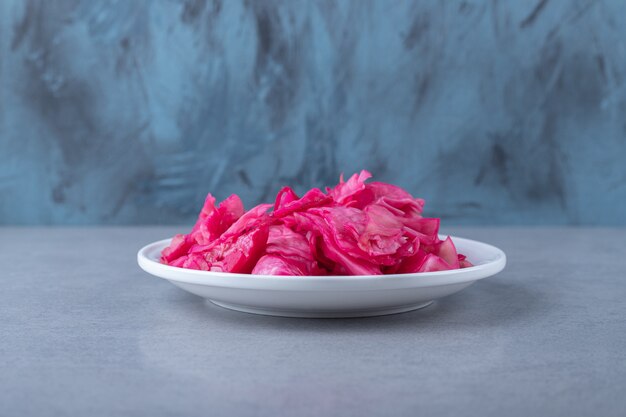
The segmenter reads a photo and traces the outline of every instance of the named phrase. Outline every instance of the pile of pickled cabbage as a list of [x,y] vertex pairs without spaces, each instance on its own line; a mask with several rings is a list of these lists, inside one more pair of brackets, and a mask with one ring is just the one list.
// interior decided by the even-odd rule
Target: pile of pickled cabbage
[[314,275],[375,275],[426,272],[457,269],[472,266],[465,256],[458,253],[450,237],[441,240],[438,234],[440,219],[422,217],[424,200],[416,198],[400,187],[382,182],[366,182],[372,175],[364,170],[345,181],[341,176],[339,184],[324,191],[313,188],[300,197],[288,186],[278,192],[274,204],[261,204],[246,211],[240,198],[233,194],[217,205],[214,197],[209,194],[190,234],[175,236],[168,247],[162,251],[161,262],[171,266],[201,270],[263,275],[309,276]]

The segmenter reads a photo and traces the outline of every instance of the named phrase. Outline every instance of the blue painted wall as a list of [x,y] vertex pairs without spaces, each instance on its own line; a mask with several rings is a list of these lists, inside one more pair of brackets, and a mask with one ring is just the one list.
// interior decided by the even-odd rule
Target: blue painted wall
[[443,216],[449,223],[494,224],[626,224],[626,3],[619,1],[234,1],[83,1],[5,0],[0,2],[0,224],[184,223],[192,221],[207,191],[222,199],[232,192],[240,194],[248,206],[271,198],[282,184],[293,184],[298,190],[335,183],[340,172],[350,173],[367,167],[377,179],[397,183],[427,200],[427,214]]

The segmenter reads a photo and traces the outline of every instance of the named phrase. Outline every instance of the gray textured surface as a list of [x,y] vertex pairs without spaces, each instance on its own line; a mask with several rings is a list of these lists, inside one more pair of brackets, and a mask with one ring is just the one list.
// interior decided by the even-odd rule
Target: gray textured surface
[[626,225],[626,24],[626,2],[619,0],[546,0],[512,1],[470,0],[425,1],[391,0],[262,0],[128,0],[1,0],[0,5],[0,193],[12,198],[0,198],[0,224],[167,224],[191,222],[208,191],[222,199],[236,191],[249,207],[274,195],[283,184],[299,189],[333,184],[341,171],[371,170],[379,180],[397,183],[428,201],[427,210],[460,224],[583,224]]
[[51,415],[101,416],[120,415],[164,416],[168,415],[299,416],[427,415],[538,416],[622,416],[626,405],[626,285],[624,248],[626,229],[450,229],[456,234],[490,242],[506,250],[510,263],[505,271],[420,311],[378,318],[327,320],[271,318],[229,311],[209,304],[139,270],[135,262],[135,251],[143,244],[173,234],[172,228],[64,229],[28,229],[0,228],[0,280],[0,416]]

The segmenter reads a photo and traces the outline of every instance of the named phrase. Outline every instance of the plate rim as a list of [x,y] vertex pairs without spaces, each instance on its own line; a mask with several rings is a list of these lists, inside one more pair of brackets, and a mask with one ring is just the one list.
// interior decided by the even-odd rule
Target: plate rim
[[483,250],[490,252],[492,260],[467,268],[443,271],[404,274],[372,275],[288,276],[260,275],[194,270],[162,264],[148,254],[159,252],[170,242],[171,238],[154,241],[142,247],[137,253],[137,262],[144,271],[159,278],[189,284],[217,287],[261,290],[314,291],[360,290],[361,291],[405,288],[410,287],[430,287],[451,285],[474,281],[492,276],[503,270],[507,262],[506,254],[499,248],[480,241],[449,235],[455,241],[479,247]]

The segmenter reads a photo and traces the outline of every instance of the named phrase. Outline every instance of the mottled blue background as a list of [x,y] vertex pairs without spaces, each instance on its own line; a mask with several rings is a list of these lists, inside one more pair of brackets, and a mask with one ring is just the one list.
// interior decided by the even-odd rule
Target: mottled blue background
[[395,182],[427,200],[427,214],[443,216],[449,223],[498,224],[626,224],[626,3],[622,1],[184,1],[86,1],[0,0],[0,224],[184,223],[192,221],[208,190],[220,198],[238,192],[248,206],[272,198],[281,185],[294,184],[298,190],[335,183],[340,173],[369,168],[378,180]]

